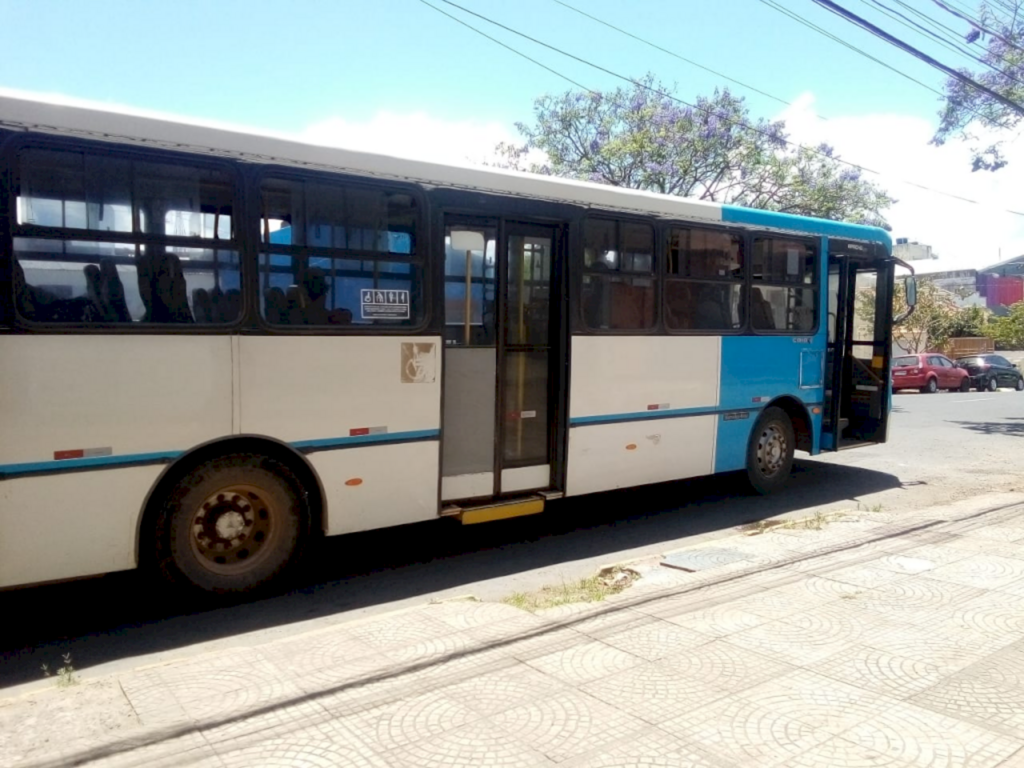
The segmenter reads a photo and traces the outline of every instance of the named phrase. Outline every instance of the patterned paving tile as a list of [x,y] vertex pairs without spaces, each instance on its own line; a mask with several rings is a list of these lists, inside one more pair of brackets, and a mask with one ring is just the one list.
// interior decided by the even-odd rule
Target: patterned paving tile
[[341,766],[356,768],[392,768],[390,764],[381,756],[366,748],[350,744],[340,744],[329,739],[313,738],[306,734],[299,733],[289,737],[247,740],[216,745],[224,768],[251,768],[255,766],[270,768],[334,768]]
[[910,700],[914,704],[963,720],[977,724],[1015,738],[1024,739],[1024,688],[1005,685],[989,677],[960,672],[917,695]]
[[922,660],[898,656],[881,650],[865,646],[853,646],[842,650],[830,657],[809,666],[810,670],[850,685],[900,699],[905,699],[939,682],[945,676],[939,666]]
[[738,692],[755,686],[774,678],[793,673],[795,668],[784,661],[736,645],[727,640],[719,640],[682,651],[662,659],[661,664],[682,679],[697,681],[729,693]]
[[485,720],[480,720],[430,739],[420,741],[387,753],[386,758],[389,764],[395,768],[479,768],[483,766],[501,768],[530,768],[555,765],[550,760],[512,737],[496,726]]
[[656,624],[659,620],[652,616],[626,607],[606,606],[603,610],[581,615],[563,624],[564,626],[593,639],[603,639],[609,636],[646,624]]
[[351,625],[347,629],[355,637],[378,650],[405,646],[441,637],[454,631],[450,625],[429,615],[415,612],[407,612],[397,616],[390,616],[375,620]]
[[622,743],[648,727],[646,723],[617,708],[604,703],[579,691],[568,690],[503,712],[493,717],[492,721],[514,738],[557,762],[612,744]]
[[548,654],[571,647],[579,642],[581,635],[570,628],[554,626],[540,619],[528,615],[527,622],[521,619],[499,622],[470,630],[466,633],[480,646],[485,646],[510,657],[525,659]]
[[726,768],[723,764],[700,745],[681,741],[678,737],[659,730],[653,730],[620,746],[604,750],[597,750],[586,755],[560,764],[566,768]]
[[892,704],[884,712],[844,732],[843,738],[892,758],[926,768],[967,768],[971,766],[994,766],[1017,750],[1021,742],[931,711],[907,704]]
[[661,728],[686,743],[698,744],[725,764],[739,766],[755,765],[764,768],[787,765],[794,757],[831,738],[832,734],[815,728],[805,723],[749,701],[741,696],[731,696],[705,706],[695,707],[685,714],[661,724]]
[[729,603],[703,609],[675,614],[662,615],[663,620],[711,637],[724,637],[768,623],[770,620],[763,616],[736,609]]
[[568,686],[564,682],[522,663],[466,679],[436,689],[447,698],[461,702],[482,715],[489,716],[524,704],[537,699],[543,699],[565,690]]
[[882,615],[904,619],[909,611],[921,610],[931,612],[943,609],[950,610],[957,605],[967,602],[981,595],[983,591],[968,586],[931,579],[921,576],[882,585],[859,594],[854,597],[851,605],[873,611]]
[[568,683],[577,685],[601,679],[641,664],[642,660],[638,657],[598,641],[583,641],[569,648],[550,654],[533,658],[528,661],[529,665],[544,673]]
[[[102,768],[223,768],[223,764],[216,752],[199,734],[192,732],[177,737],[163,738],[141,734],[137,737],[109,745],[113,753],[85,764]],[[80,753],[76,756],[70,754],[66,756],[68,765],[75,764],[74,760],[82,758]]]
[[520,609],[502,603],[486,602],[471,600],[452,600],[429,605],[423,609],[424,614],[433,619],[439,620],[454,629],[459,630],[482,626],[519,617],[523,613]]
[[398,701],[353,714],[344,720],[345,725],[361,736],[364,741],[377,747],[380,752],[427,740],[448,731],[461,727],[482,717],[462,702],[440,691],[431,691],[417,695],[405,697]]
[[826,571],[822,575],[830,579],[869,589],[896,582],[907,577],[872,562],[872,564],[860,564]]
[[155,672],[162,680],[165,686],[179,703],[184,704],[193,700],[217,694],[227,694],[240,689],[258,686],[272,686],[285,680],[280,670],[262,656],[251,649],[245,649],[237,653],[221,654],[206,654],[198,659],[175,663],[155,668]]
[[820,609],[762,625],[729,636],[729,642],[742,647],[758,651],[797,665],[809,665],[828,657],[852,643],[857,642],[863,631],[861,624],[839,609]]
[[1007,585],[1024,578],[1024,561],[988,554],[976,554],[962,560],[937,568],[929,573],[929,578],[985,589],[992,589]]
[[742,697],[762,708],[775,711],[781,716],[802,722],[813,728],[824,730],[835,735],[876,715],[896,701],[888,697],[851,686],[809,671],[802,670],[784,677],[774,679],[757,687],[743,692]]
[[799,768],[876,768],[884,766],[886,768],[910,768],[912,763],[895,758],[839,737],[834,737],[821,744],[815,746],[795,758],[788,764]]
[[663,662],[646,662],[639,666],[597,681],[583,685],[580,689],[610,705],[618,707],[652,724],[657,724],[674,718],[726,696],[726,691],[700,679],[680,675],[678,668]]
[[613,634],[603,636],[603,642],[645,660],[651,661],[695,648],[712,640],[707,635],[669,622],[655,619],[648,620]]

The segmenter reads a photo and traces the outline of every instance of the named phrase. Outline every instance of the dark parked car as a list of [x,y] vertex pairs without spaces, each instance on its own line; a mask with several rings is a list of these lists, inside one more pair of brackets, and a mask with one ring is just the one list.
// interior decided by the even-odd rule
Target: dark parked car
[[1024,376],[1016,365],[1012,364],[1005,358],[996,354],[984,354],[964,357],[957,360],[957,365],[967,371],[971,379],[971,385],[981,391],[994,391],[1001,387],[1011,387],[1019,391],[1024,390]]

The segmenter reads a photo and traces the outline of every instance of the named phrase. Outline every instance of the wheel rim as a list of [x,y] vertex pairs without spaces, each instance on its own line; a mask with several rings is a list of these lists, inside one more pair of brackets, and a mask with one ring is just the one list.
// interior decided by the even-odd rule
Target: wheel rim
[[1021,391],[1024,390],[1024,378],[1019,378],[1017,382],[1016,387],[1017,391]]
[[210,571],[222,574],[244,573],[258,563],[267,552],[277,533],[277,527],[274,523],[278,516],[270,496],[263,489],[249,485],[230,485],[212,494],[193,512],[189,537],[191,549],[201,564]]
[[937,384],[935,380],[931,379],[928,383],[927,387],[929,392],[934,393],[937,389]]
[[990,379],[988,383],[988,387],[989,391],[994,391],[998,388],[996,380],[993,378],[994,379]]
[[765,427],[759,437],[757,447],[757,461],[759,470],[763,476],[771,476],[777,474],[784,465],[788,447],[785,433],[777,426],[773,424]]

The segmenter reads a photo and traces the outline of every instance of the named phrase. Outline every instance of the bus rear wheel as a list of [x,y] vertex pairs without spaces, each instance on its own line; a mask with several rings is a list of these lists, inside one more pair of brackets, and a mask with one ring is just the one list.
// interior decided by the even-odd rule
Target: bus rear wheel
[[762,413],[755,426],[749,442],[747,456],[747,475],[748,483],[755,492],[765,495],[780,489],[788,479],[792,468],[795,442],[795,436],[792,423],[785,411],[777,407],[769,407]]
[[208,593],[242,593],[261,587],[282,574],[296,558],[304,530],[304,516],[298,484],[286,468],[265,456],[246,454],[222,456],[199,465],[183,476],[172,490],[156,524],[157,561],[163,574],[174,584]]

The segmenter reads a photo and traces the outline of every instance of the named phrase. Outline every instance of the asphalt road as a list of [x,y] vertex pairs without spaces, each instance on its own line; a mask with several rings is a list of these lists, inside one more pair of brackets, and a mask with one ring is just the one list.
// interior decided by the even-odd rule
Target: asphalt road
[[1024,488],[1024,394],[1008,391],[896,395],[889,443],[796,462],[790,485],[781,494],[764,499],[739,490],[741,477],[726,475],[564,501],[537,517],[464,528],[449,520],[329,539],[289,588],[274,596],[218,607],[181,605],[134,571],[71,583],[0,593],[0,688],[5,696],[42,681],[41,664],[59,668],[62,655],[70,652],[75,668],[87,676],[226,646],[245,646],[359,616],[434,599],[471,594],[487,600],[587,575],[602,565],[660,553],[734,533],[736,526],[773,516],[804,517],[818,510],[884,509],[895,510],[937,505],[983,492]]

